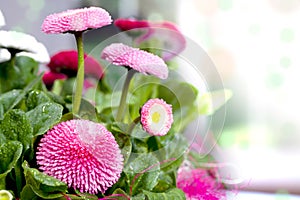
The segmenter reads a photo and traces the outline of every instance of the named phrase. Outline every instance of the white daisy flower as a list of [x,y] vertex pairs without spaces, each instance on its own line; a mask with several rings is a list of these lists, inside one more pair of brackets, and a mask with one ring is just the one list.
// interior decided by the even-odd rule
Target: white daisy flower
[[12,53],[16,53],[16,56],[25,55],[31,57],[38,62],[44,63],[48,63],[50,60],[50,58],[45,46],[41,43],[40,43],[32,36],[31,35],[20,32],[12,31],[7,31],[1,30],[0,33],[0,48],[2,48],[6,49]]

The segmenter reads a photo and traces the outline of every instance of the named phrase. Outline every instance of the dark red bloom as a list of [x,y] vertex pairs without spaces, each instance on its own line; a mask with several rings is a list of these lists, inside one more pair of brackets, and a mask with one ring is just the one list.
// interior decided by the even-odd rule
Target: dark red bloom
[[52,84],[53,86],[55,80],[59,80],[57,79],[63,80],[67,79],[67,75],[66,75],[62,73],[60,73],[48,71],[49,72],[45,72],[42,79],[45,84],[47,87],[48,88],[52,87]]
[[[76,76],[78,67],[78,55],[77,51],[73,50],[68,50],[70,51],[63,51],[59,52],[51,57],[50,64],[49,62],[48,66],[52,72],[62,73],[68,75],[66,76],[71,77]],[[103,70],[101,66],[97,60],[92,57],[86,54],[84,55],[85,61],[85,75],[87,76],[91,76],[96,78],[99,79],[103,76]]]
[[129,18],[131,19],[122,18],[120,18],[114,21],[114,25],[118,27],[119,28],[121,29],[119,30],[125,31],[137,28],[145,28],[150,26],[148,21],[146,20],[140,20]]

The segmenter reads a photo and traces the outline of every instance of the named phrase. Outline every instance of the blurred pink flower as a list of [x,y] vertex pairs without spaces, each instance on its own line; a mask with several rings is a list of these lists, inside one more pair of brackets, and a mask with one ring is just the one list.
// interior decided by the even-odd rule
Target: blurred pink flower
[[[63,51],[59,52],[52,56],[50,62],[47,66],[49,67],[52,72],[64,73],[64,74],[68,75],[68,77],[76,76],[78,67],[78,55],[77,51],[73,50],[66,50],[68,51]],[[84,71],[86,76],[92,76],[98,79],[100,79],[103,75],[103,70],[101,66],[97,60],[92,57],[85,54],[84,57],[85,67]]]
[[96,7],[91,7],[87,8],[84,8],[69,10],[59,13],[52,14],[46,17],[42,25],[42,31],[46,33],[60,33],[73,32],[84,31],[90,29],[94,29],[102,27],[111,24],[112,20],[108,12],[102,8]]
[[158,56],[153,54],[137,48],[130,47],[121,43],[114,43],[104,48],[100,57],[110,62],[115,65],[128,67],[147,75],[148,74],[156,76],[162,79],[166,79],[168,76],[168,68],[164,61]]
[[177,182],[177,187],[181,189],[185,192],[186,198],[188,200],[217,200],[224,199],[225,197],[225,193],[223,185],[214,177],[210,174],[208,170],[204,169],[198,168],[195,169],[184,166],[185,167],[180,167],[178,171]]
[[[186,40],[184,36],[175,24],[171,22],[167,21],[162,21],[164,22],[156,23],[151,23],[150,26],[155,30],[150,32],[149,37],[152,38],[159,39],[157,40],[163,41],[163,51],[161,56],[166,62],[176,56],[184,50],[186,46]],[[143,38],[146,39],[148,38]]]
[[120,18],[115,21],[114,25],[121,29],[119,30],[126,31],[132,30],[136,32],[139,30],[146,33],[139,36],[136,40],[137,43],[140,44],[151,39],[155,39],[162,42],[162,55],[163,60],[167,61],[171,59],[177,55],[184,50],[186,46],[186,42],[185,38],[177,26],[173,23],[169,21],[153,22],[145,20],[129,19]]
[[36,156],[40,171],[41,170],[45,173],[67,183],[69,187],[73,187],[75,189],[79,189],[80,192],[87,192],[91,194],[95,194],[99,191],[103,193],[110,187],[118,181],[123,168],[123,157],[114,136],[102,125],[97,123],[85,120],[72,120],[63,122],[55,126],[44,135],[39,144]]
[[151,135],[156,136],[162,136],[167,134],[167,133],[170,129],[173,122],[172,106],[166,103],[164,100],[155,98],[157,99],[151,99],[146,102],[141,109],[141,122],[143,129]]

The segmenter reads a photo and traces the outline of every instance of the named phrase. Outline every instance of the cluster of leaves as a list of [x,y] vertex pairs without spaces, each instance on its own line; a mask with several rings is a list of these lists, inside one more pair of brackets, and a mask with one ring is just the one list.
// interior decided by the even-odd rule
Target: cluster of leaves
[[[77,193],[79,191],[70,191],[66,184],[39,171],[36,166],[35,155],[37,144],[41,136],[57,123],[73,118],[71,113],[72,99],[70,95],[60,96],[46,89],[41,80],[41,75],[37,74],[38,64],[29,57],[17,57],[12,60],[0,64],[1,71],[0,119],[0,189],[10,190],[16,197],[23,199],[64,199],[66,195],[73,199],[84,199],[87,195],[91,199],[100,197]],[[105,195],[123,194],[124,196],[139,199],[147,198],[154,199],[162,197],[167,199],[175,197],[184,200],[184,193],[176,187],[176,171],[181,164],[187,144],[182,134],[175,134],[180,128],[174,126],[168,135],[163,137],[152,137],[140,138],[139,135],[147,135],[140,126],[136,126],[131,135],[128,134],[129,123],[116,123],[113,119],[113,114],[118,107],[118,103],[112,103],[113,94],[117,100],[120,95],[111,93],[113,86],[109,81],[116,74],[108,71],[104,80],[106,88],[96,90],[95,108],[89,101],[82,101],[80,115],[94,121],[104,123],[114,135],[122,150],[125,160],[125,166],[121,178]],[[132,97],[129,101],[131,116],[127,116],[128,120],[139,115],[139,109],[148,98],[156,97],[163,98],[173,104],[175,124],[183,113],[176,113],[180,106],[191,107],[190,101],[179,102],[170,88],[159,85],[159,80],[153,77],[147,77],[148,82],[153,82],[138,90],[133,89],[133,85],[139,85],[142,80],[141,76],[137,76],[132,86]],[[191,86],[185,95],[196,95],[196,90]],[[177,87],[182,83],[172,82],[167,84]]]

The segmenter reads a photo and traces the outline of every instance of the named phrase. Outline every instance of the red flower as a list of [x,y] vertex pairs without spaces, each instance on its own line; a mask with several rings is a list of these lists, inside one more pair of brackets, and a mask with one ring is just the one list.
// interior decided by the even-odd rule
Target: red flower
[[119,18],[114,21],[114,25],[118,27],[119,28],[121,29],[119,30],[125,31],[134,29],[138,28],[142,28],[149,27],[149,22],[146,20],[138,20],[134,19],[130,18],[132,19]]
[[60,123],[47,132],[41,140],[39,144],[36,158],[40,170],[47,174],[67,183],[69,187],[73,187],[75,189],[79,189],[80,192],[87,192],[95,195],[99,191],[103,193],[110,187],[117,182],[123,169],[123,157],[116,141],[114,137],[103,125],[85,120],[71,120],[69,121]]
[[63,80],[67,79],[67,76],[65,74],[54,72],[48,71],[50,72],[45,72],[42,79],[45,84],[47,87],[48,88],[52,87],[52,84],[53,86],[55,80],[59,80],[57,79]]
[[[78,55],[77,51],[73,50],[68,50],[70,51],[62,51],[52,56],[50,62],[48,66],[52,72],[63,73],[67,75],[68,75],[68,77],[76,76],[78,67]],[[85,60],[85,75],[90,76],[92,76],[98,79],[100,79],[103,75],[103,70],[99,62],[92,57],[85,54],[84,56]]]

